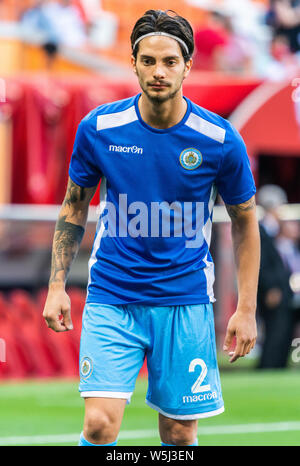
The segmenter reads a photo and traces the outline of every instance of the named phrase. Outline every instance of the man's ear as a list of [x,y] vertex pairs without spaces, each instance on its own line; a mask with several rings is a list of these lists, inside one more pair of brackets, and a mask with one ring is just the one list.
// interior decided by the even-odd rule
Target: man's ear
[[189,74],[193,64],[193,61],[191,57],[186,63],[185,61],[185,68],[184,75],[184,79],[188,77]]
[[136,73],[136,60],[134,56],[132,54],[131,56],[131,64],[133,68],[134,73]]

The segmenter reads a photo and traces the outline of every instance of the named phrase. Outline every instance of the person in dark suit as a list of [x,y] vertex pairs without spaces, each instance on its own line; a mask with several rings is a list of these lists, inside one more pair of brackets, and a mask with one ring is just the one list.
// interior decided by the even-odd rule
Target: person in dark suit
[[284,262],[276,246],[276,237],[279,231],[280,225],[278,215],[278,207],[287,202],[285,192],[277,186],[273,185],[265,185],[258,193],[258,203],[264,208],[265,214],[260,223],[261,253],[261,264],[259,277],[258,294],[258,316],[261,320],[264,326],[264,336],[258,368],[262,369],[273,368],[284,368],[287,364],[293,333],[293,310],[292,305],[293,293],[290,287],[290,271]]

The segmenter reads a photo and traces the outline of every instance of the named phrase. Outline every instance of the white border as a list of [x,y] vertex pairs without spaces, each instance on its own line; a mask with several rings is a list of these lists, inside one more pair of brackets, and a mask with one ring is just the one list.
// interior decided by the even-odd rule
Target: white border
[[224,412],[224,406],[216,410],[208,412],[195,414],[179,415],[170,414],[165,412],[155,405],[150,402],[150,401],[146,399],[145,401],[148,406],[165,416],[173,419],[184,420],[191,420],[205,418],[214,416],[220,414]]

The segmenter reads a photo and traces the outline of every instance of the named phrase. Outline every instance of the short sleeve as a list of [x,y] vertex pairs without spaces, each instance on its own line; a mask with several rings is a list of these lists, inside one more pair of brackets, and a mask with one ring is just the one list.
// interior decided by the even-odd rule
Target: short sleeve
[[74,182],[80,186],[87,187],[92,187],[98,184],[102,175],[100,169],[97,165],[94,156],[94,149],[96,133],[96,127],[94,128],[92,124],[93,120],[86,116],[80,123],[78,127],[73,148],[69,169],[69,176]]
[[245,144],[242,138],[236,129],[230,124],[226,132],[225,139],[223,146],[223,155],[216,181],[217,188],[219,193],[226,204],[233,205],[245,202],[249,199],[256,193],[256,189]]

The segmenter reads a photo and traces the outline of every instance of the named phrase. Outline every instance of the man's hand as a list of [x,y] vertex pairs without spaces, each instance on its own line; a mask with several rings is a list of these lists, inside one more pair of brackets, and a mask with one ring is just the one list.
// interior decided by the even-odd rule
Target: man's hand
[[68,295],[64,289],[54,290],[49,290],[43,313],[47,326],[53,330],[57,332],[61,332],[73,329],[73,325],[71,319],[71,306],[70,299]]
[[[236,311],[230,318],[228,323],[227,330],[224,342],[223,350],[227,352],[231,357],[229,361],[232,363],[238,359],[239,357],[243,357],[251,351],[255,345],[257,334],[256,320],[254,314],[247,314]],[[236,345],[234,351],[229,351],[234,337],[236,337]]]

